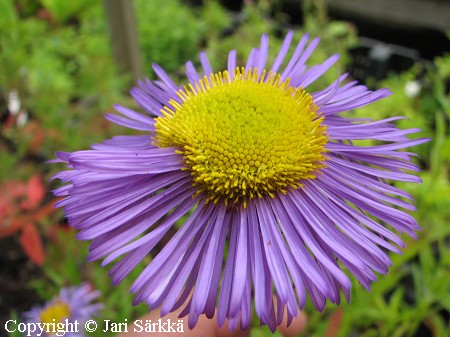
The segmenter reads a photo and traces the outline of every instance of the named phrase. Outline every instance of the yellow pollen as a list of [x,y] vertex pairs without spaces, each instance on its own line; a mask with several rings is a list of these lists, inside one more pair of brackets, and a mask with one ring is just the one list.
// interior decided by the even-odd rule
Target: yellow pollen
[[[62,322],[66,317],[67,319],[70,315],[70,309],[69,305],[65,303],[60,301],[57,301],[52,304],[43,310],[40,314],[40,318],[42,323],[57,323]],[[50,331],[53,332],[57,332],[55,331]]]
[[160,147],[178,147],[185,160],[186,169],[190,171],[194,186],[198,188],[197,193],[205,193],[208,201],[216,203],[222,201],[227,205],[234,204],[246,206],[248,200],[265,196],[273,197],[279,192],[285,193],[289,187],[297,188],[302,186],[302,181],[315,178],[318,170],[324,167],[327,138],[326,128],[311,95],[304,90],[291,87],[289,79],[281,82],[280,75],[264,71],[259,77],[257,69],[251,69],[247,72],[242,68],[236,68],[233,77],[226,71],[210,75],[178,92],[181,103],[172,100],[162,110],[163,116],[156,119],[156,129],[155,144]]

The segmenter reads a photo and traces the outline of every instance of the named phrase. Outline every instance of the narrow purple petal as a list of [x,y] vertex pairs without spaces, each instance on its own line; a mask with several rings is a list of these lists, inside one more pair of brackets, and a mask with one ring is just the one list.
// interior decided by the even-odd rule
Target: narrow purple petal
[[292,78],[292,85],[296,86],[300,86],[303,88],[307,87],[325,73],[339,58],[339,54],[335,54],[329,58],[321,65],[312,67],[305,73],[297,79]]
[[236,250],[236,260],[242,268],[234,268],[233,279],[233,284],[231,292],[229,315],[233,316],[237,315],[241,305],[241,300],[245,290],[247,275],[247,268],[246,270],[248,254],[248,233],[247,215],[243,209],[242,209],[236,220],[232,225],[238,227],[238,233],[236,239],[237,243]]
[[267,34],[263,34],[261,38],[261,42],[258,55],[258,60],[256,66],[258,70],[258,75],[262,75],[261,74],[265,67],[267,60],[268,57],[269,39]]
[[236,50],[231,50],[228,55],[228,60],[227,69],[230,76],[230,80],[234,78],[234,72],[236,68],[236,54],[237,56]]
[[249,68],[254,68],[256,65],[256,60],[258,59],[258,55],[259,53],[257,48],[253,48],[250,53],[247,60],[245,67],[245,72],[247,72],[251,69]]
[[233,285],[233,275],[236,268],[236,259],[237,239],[239,227],[234,223],[240,221],[236,214],[231,214],[228,254],[223,272],[223,276],[221,289],[218,301],[217,311],[218,311],[217,321],[220,328],[224,324],[226,319],[229,315],[229,310],[231,298],[231,294]]
[[178,87],[162,68],[157,64],[152,64],[152,67],[156,74],[162,81],[166,86],[168,88],[174,93],[176,93],[179,89]]
[[208,245],[200,266],[199,275],[196,288],[193,295],[190,313],[194,312],[200,314],[204,311],[209,295],[214,295],[214,303],[216,294],[210,292],[211,289],[217,289],[218,285],[212,282],[219,280],[214,274],[219,273],[221,269],[225,235],[227,226],[224,222],[225,212],[225,207],[218,207],[218,213],[215,222],[210,224],[213,228],[211,236],[208,241]]
[[200,54],[200,60],[202,67],[204,75],[207,75],[205,76],[209,77],[209,75],[213,73],[212,68],[209,61],[208,57],[207,57],[206,53],[202,52]]
[[270,69],[274,72],[278,72],[279,69],[283,63],[286,55],[289,49],[294,35],[294,31],[289,31],[285,38],[277,56],[273,63],[273,64]]
[[291,72],[294,66],[298,60],[303,51],[306,44],[309,39],[309,34],[304,34],[301,39],[299,43],[298,43],[294,52],[288,64],[283,71],[281,75],[281,79],[284,80],[288,77],[290,77]]
[[200,78],[191,60],[186,63],[186,75],[188,79],[191,84],[194,83],[198,82],[200,79]]
[[132,96],[138,105],[146,111],[151,114],[157,116],[162,116],[162,114],[160,110],[163,108],[163,105],[152,97],[139,88],[133,88],[130,92]]

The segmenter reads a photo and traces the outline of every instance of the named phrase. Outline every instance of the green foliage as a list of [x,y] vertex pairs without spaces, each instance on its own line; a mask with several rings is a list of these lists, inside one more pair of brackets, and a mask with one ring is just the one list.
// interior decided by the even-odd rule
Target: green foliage
[[[77,148],[85,148],[94,141],[105,137],[97,132],[99,128],[104,128],[103,132],[109,132],[101,124],[103,111],[110,108],[115,99],[122,96],[125,78],[117,75],[115,66],[111,58],[110,45],[101,4],[83,5],[83,14],[77,13],[77,26],[65,25],[59,26],[35,17],[23,18],[15,11],[12,0],[5,0],[0,3],[0,65],[2,69],[0,73],[0,92],[6,94],[12,90],[17,90],[22,107],[31,117],[32,121],[48,131],[39,150],[39,155],[48,158],[52,158],[54,152],[62,149],[69,150]],[[28,154],[26,150],[32,140],[24,141],[27,134],[20,131],[20,127],[15,126],[11,129],[5,130],[4,134],[17,150],[7,162],[20,161],[20,157]]]
[[230,13],[225,10],[219,3],[217,0],[204,0],[204,5],[200,8],[199,18],[201,22],[203,28],[202,29],[204,34],[208,33],[208,44],[212,39],[216,39],[223,35],[225,30],[230,28],[232,24],[232,19]]
[[49,10],[52,15],[58,23],[64,23],[70,19],[80,15],[93,3],[89,0],[65,1],[55,0],[40,0],[42,4],[45,8]]
[[267,336],[274,337],[283,337],[283,336],[280,332],[276,331],[273,334],[266,325],[263,327],[256,327],[251,329],[250,334],[251,337],[269,337]]
[[163,67],[168,72],[173,73],[179,71],[186,61],[197,57],[198,49],[201,37],[202,25],[195,14],[193,10],[185,5],[179,0],[168,1],[164,0],[154,0],[150,1],[142,0],[136,0],[135,5],[138,27],[138,32],[145,70],[148,75],[153,73],[151,67],[152,63],[156,63]]

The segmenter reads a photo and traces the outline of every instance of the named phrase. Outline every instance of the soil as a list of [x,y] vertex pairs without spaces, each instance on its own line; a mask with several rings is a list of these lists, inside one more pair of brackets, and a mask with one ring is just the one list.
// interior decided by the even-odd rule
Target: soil
[[40,302],[39,296],[28,285],[31,280],[42,279],[45,277],[41,269],[30,261],[24,253],[18,241],[18,237],[15,235],[0,239],[0,321],[2,328],[0,328],[0,337],[4,334],[3,323],[9,319],[14,312],[18,315],[30,309],[32,305]]

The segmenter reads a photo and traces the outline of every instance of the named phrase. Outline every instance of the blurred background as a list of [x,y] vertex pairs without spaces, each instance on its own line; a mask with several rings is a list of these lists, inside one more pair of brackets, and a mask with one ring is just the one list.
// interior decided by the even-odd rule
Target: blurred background
[[[309,303],[305,309],[310,321],[303,336],[346,337],[450,336],[450,191],[449,176],[450,146],[450,0],[247,0],[243,1],[195,0],[100,0],[0,0],[0,322],[13,318],[57,294],[61,287],[87,281],[102,292],[101,301],[106,304],[101,318],[121,322],[126,318],[130,321],[146,312],[146,305],[131,307],[130,285],[143,267],[138,268],[119,287],[113,287],[105,270],[96,262],[86,264],[87,244],[75,240],[75,234],[67,225],[62,212],[53,208],[54,201],[49,191],[58,185],[48,179],[63,167],[45,164],[58,151],[83,150],[109,136],[128,132],[105,121],[103,116],[116,103],[135,107],[128,92],[138,78],[153,77],[151,63],[158,63],[179,82],[183,83],[184,63],[190,59],[198,65],[198,52],[205,49],[215,70],[224,69],[229,49],[238,49],[238,59],[244,61],[252,47],[257,46],[262,33],[269,33],[273,58],[288,30],[295,30],[297,39],[305,32],[321,37],[321,43],[308,62],[315,64],[338,52],[341,56],[338,66],[330,70],[314,86],[313,90],[330,83],[341,73],[346,72],[371,88],[389,87],[394,95],[370,106],[347,114],[380,119],[397,115],[409,117],[399,122],[401,128],[421,127],[420,137],[431,137],[433,141],[415,148],[422,171],[423,185],[397,183],[415,197],[418,210],[414,214],[423,229],[417,242],[405,236],[407,247],[402,256],[392,255],[393,264],[387,276],[380,276],[369,293],[354,281],[351,305],[329,305],[323,313],[317,313]],[[270,336],[268,329],[254,325],[251,336]]]

